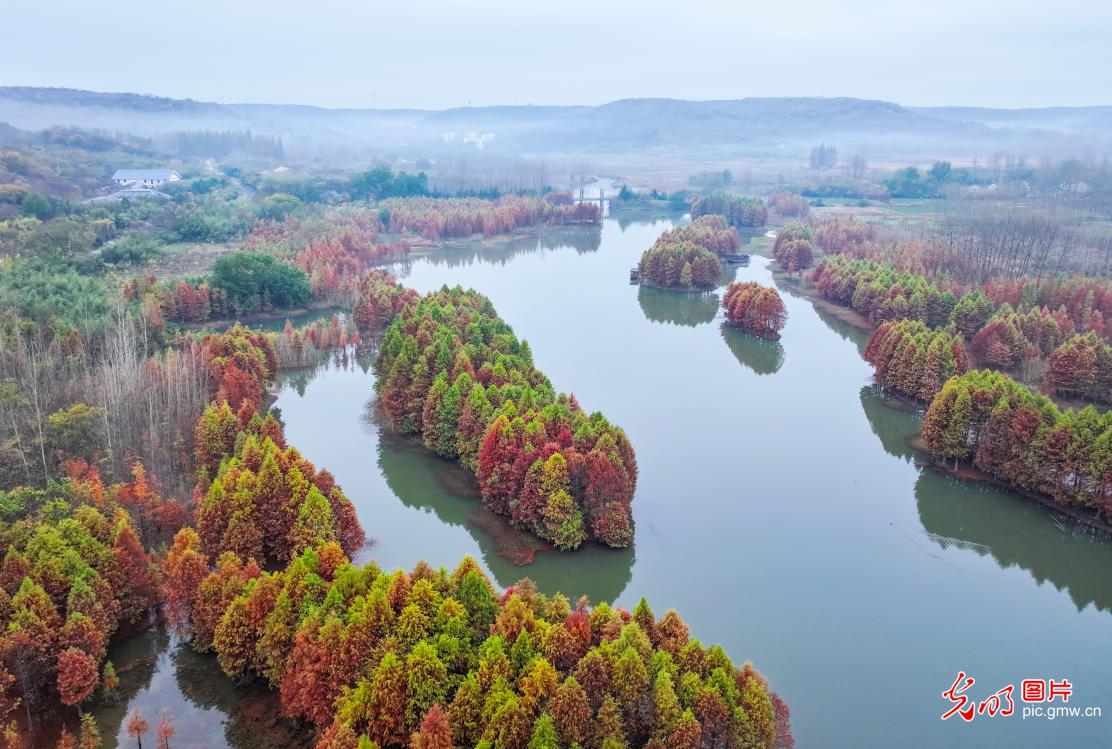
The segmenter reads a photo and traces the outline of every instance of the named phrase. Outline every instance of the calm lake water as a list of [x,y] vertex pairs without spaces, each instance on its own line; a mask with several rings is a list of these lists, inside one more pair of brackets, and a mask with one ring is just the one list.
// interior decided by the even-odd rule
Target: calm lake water
[[[424,292],[448,283],[474,287],[491,298],[497,310],[532,347],[537,364],[556,384],[627,430],[641,471],[634,506],[636,541],[623,552],[592,545],[567,555],[545,550],[527,567],[510,563],[521,540],[480,512],[473,484],[461,469],[382,429],[372,409],[374,377],[365,361],[287,375],[277,401],[290,443],[338,477],[374,544],[362,554],[387,568],[411,568],[417,560],[453,567],[465,553],[476,557],[503,587],[527,575],[544,590],[632,607],[644,595],[658,614],[675,607],[703,643],[722,643],[735,661],[753,660],[789,705],[799,747],[1106,746],[1112,718],[1112,545],[1038,505],[995,489],[954,480],[917,465],[904,439],[917,432],[919,416],[888,403],[869,386],[871,370],[859,356],[866,336],[781,286],[790,317],[780,342],[770,344],[723,327],[718,295],[682,294],[627,285],[628,270],[669,223],[606,220],[601,232],[566,231],[493,244],[449,246],[393,268],[403,282]],[[164,707],[180,712],[181,745],[250,747],[242,729],[245,710],[211,661],[165,641],[150,643],[149,684],[134,698],[151,717]],[[1074,687],[1070,705],[1103,707],[1105,718],[1021,719],[1018,688],[1024,678],[1068,678]],[[941,696],[961,670],[977,679],[969,694],[980,700],[1007,684],[1016,684],[1017,714],[1009,718],[979,716],[970,724],[938,718],[950,706]],[[773,283],[767,259],[755,257],[750,267],[730,270],[731,277]]]

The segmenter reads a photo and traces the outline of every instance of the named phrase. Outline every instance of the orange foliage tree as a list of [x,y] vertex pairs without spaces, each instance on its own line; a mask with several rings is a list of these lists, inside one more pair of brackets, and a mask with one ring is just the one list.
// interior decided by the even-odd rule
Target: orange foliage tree
[[728,322],[751,334],[764,338],[775,340],[786,323],[787,313],[780,296],[774,288],[762,286],[755,281],[730,284],[723,298],[722,306],[726,312]]

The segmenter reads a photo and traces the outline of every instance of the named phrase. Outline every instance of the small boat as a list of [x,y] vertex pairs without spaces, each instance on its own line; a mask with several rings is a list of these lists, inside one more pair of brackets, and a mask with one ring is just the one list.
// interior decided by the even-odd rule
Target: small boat
[[735,255],[729,255],[725,256],[726,263],[732,265],[748,265],[750,261],[750,256],[747,254],[737,254]]
[[629,279],[631,284],[638,282],[639,278],[639,271],[637,267],[634,267],[630,269]]

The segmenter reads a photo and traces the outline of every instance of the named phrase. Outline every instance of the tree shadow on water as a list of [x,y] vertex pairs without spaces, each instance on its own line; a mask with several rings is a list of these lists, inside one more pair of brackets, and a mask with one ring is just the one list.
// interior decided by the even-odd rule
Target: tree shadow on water
[[314,730],[306,724],[282,717],[279,693],[267,687],[263,682],[238,683],[225,676],[213,654],[198,653],[185,643],[179,643],[173,653],[175,681],[180,692],[193,706],[223,716],[219,722],[196,721],[187,726],[178,725],[179,737],[185,731],[194,734],[203,727],[194,724],[211,723],[207,735],[195,736],[199,745],[216,745],[216,731],[220,732],[227,745],[236,749],[297,749],[311,744]]
[[500,586],[508,587],[524,577],[532,579],[542,591],[549,594],[559,591],[573,599],[585,594],[595,602],[616,600],[629,582],[634,558],[634,548],[616,550],[591,542],[572,552],[560,552],[530,533],[513,527],[507,518],[494,513],[482,505],[478,483],[466,468],[432,453],[416,438],[395,433],[380,424],[378,447],[378,464],[390,489],[406,506],[432,511],[441,522],[464,528],[479,546],[483,562]]
[[741,365],[760,375],[774,374],[779,371],[784,362],[785,354],[782,344],[778,341],[769,341],[743,332],[723,322],[721,328],[722,336],[731,352]]
[[392,264],[394,271],[401,277],[408,275],[414,263],[419,262],[452,268],[482,263],[504,265],[518,256],[549,251],[574,250],[578,255],[598,251],[601,245],[601,233],[597,227],[551,227],[505,238],[448,240],[441,245],[428,248],[421,248]]
[[[1112,564],[1112,540],[1033,500],[985,483],[956,478],[924,466],[919,472],[914,489],[921,530],[911,530],[944,550],[956,548],[992,558],[1001,569],[1016,567],[1025,570],[1040,584],[1046,582],[1067,593],[1079,612],[1091,605],[1102,611],[1112,611],[1112,589],[1108,586],[1105,572]],[[861,389],[862,406],[871,428],[890,455],[912,462],[921,456],[908,444],[908,439],[918,434],[921,418],[914,408],[901,401],[889,399],[874,386]]]
[[652,322],[691,327],[712,322],[719,308],[719,296],[715,293],[678,291],[661,289],[649,286],[641,285],[638,289],[638,302],[645,317]]

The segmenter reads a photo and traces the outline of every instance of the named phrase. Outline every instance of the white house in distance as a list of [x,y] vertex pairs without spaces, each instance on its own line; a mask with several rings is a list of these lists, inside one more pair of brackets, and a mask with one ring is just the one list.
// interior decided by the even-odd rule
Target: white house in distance
[[149,170],[140,170],[120,169],[115,172],[111,180],[118,185],[133,185],[145,187],[154,187],[169,182],[181,180],[181,176],[177,171],[161,169]]

